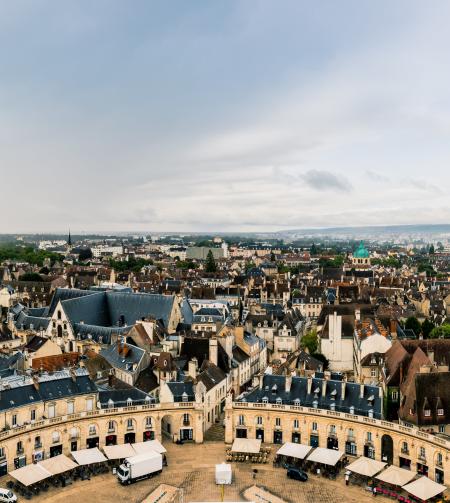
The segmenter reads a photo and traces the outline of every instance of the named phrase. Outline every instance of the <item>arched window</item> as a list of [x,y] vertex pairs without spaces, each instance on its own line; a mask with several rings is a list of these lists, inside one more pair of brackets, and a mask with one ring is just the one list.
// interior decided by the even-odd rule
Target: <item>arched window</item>
[[150,416],[146,417],[145,422],[145,427],[148,428],[152,428],[152,417],[148,417]]
[[58,320],[61,320],[62,319],[62,315],[61,310],[58,310],[57,315]]
[[52,442],[55,443],[59,443],[60,441],[60,433],[58,431],[54,431],[52,434]]
[[263,423],[263,417],[261,416],[257,416],[256,420],[256,424],[258,425],[262,425]]

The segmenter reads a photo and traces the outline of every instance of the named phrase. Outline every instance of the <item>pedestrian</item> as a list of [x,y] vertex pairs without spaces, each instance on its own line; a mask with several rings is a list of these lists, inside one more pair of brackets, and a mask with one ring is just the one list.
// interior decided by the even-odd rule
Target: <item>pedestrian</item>
[[321,476],[320,475],[321,472],[320,467],[317,467],[317,468],[316,472],[317,476]]
[[349,479],[350,473],[347,471],[345,474],[345,483],[347,487],[349,484]]
[[373,496],[376,497],[377,495],[377,489],[375,485],[373,485],[372,492]]

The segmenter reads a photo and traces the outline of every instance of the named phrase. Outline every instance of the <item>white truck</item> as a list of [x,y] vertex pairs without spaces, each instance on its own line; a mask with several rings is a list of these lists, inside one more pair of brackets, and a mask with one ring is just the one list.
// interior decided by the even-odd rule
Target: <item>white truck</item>
[[123,463],[118,467],[117,474],[118,479],[121,484],[129,484],[161,473],[163,464],[163,459],[161,454],[153,451],[136,455],[125,459]]

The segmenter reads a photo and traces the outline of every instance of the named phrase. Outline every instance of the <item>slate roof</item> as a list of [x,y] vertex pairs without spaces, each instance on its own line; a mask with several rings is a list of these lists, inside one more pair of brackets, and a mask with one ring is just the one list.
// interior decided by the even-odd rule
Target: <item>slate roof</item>
[[119,389],[99,389],[99,400],[102,409],[110,407],[109,401],[112,400],[114,407],[123,407],[128,405],[127,399],[132,399],[132,405],[141,405],[153,402],[156,400],[150,398],[148,394],[134,387],[129,388]]
[[[128,344],[117,343],[108,347],[101,349],[99,354],[108,361],[109,364],[114,367],[129,372],[133,372],[133,364],[139,364],[146,351],[134,345]],[[118,349],[119,345],[125,349],[126,355],[123,350],[119,353]]]
[[[307,386],[308,378],[304,377],[293,377],[290,392],[285,392],[285,385],[286,377],[277,375],[264,375],[262,389],[258,388],[252,391],[239,401],[258,403],[263,403],[263,397],[267,397],[269,403],[276,403],[276,398],[281,398],[283,404],[293,405],[296,398],[300,399],[300,406],[313,407],[316,400],[319,409],[331,409],[331,403],[335,402],[335,410],[341,412],[350,413],[350,407],[354,406],[354,414],[358,415],[369,416],[369,410],[373,410],[373,418],[382,419],[382,400],[379,395],[379,387],[364,385],[364,396],[360,399],[360,385],[355,383],[345,382],[345,398],[341,401],[341,388],[343,384],[339,381],[331,380],[327,380],[327,387],[325,395],[322,395],[322,385],[323,379],[317,378],[312,378],[311,393],[307,394]],[[374,399],[369,403],[369,398]]]
[[191,402],[195,400],[195,395],[194,391],[193,382],[189,381],[185,382],[167,382],[168,387],[172,393],[175,402],[179,402],[183,401],[183,394],[186,393],[187,395],[187,401]]

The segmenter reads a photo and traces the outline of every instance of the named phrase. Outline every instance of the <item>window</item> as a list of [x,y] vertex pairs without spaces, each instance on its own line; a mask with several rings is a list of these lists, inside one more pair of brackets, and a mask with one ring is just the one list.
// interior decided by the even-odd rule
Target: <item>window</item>
[[437,415],[440,416],[444,416],[444,409],[440,408],[438,409],[437,410]]
[[129,430],[133,429],[134,425],[133,427],[133,419],[127,419],[127,429]]
[[61,310],[58,310],[57,314],[57,318],[60,320],[62,317]]
[[113,421],[109,421],[108,424],[108,432],[114,432],[115,430],[115,422]]
[[238,424],[241,426],[245,424],[244,415],[239,415],[238,418]]
[[23,453],[23,446],[22,441],[18,441],[20,442],[17,442],[17,453]]
[[74,414],[74,403],[73,401],[69,401],[67,404],[67,414]]
[[402,448],[401,449],[402,453],[408,453],[408,446],[407,442],[404,441],[402,444]]
[[330,435],[335,435],[336,433],[336,426],[334,425],[330,425]]
[[152,418],[150,417],[146,417],[146,421],[145,424],[146,428],[152,428]]
[[372,432],[367,432],[367,441],[370,442],[372,441]]
[[445,425],[439,425],[439,432],[441,433],[445,433]]
[[348,437],[352,439],[354,438],[354,432],[353,428],[349,428],[348,431]]
[[127,401],[127,406],[132,406],[133,402],[131,398],[128,398]]
[[318,426],[317,422],[313,422],[312,425],[312,430],[313,432],[317,432],[318,430]]
[[299,421],[300,420],[296,419],[293,421],[293,425],[294,429],[298,429],[299,427]]
[[262,416],[257,416],[257,425],[261,425],[263,424],[263,420]]
[[36,410],[34,409],[33,408],[30,412],[30,417],[31,421],[35,421],[36,419]]
[[375,369],[371,369],[371,377],[376,377],[377,375],[377,370]]
[[442,466],[443,458],[442,453],[438,453],[437,455],[437,459],[436,463],[438,466]]
[[190,417],[188,413],[184,413],[186,414],[183,414],[183,424],[185,425],[189,425],[190,421]]
[[262,403],[267,404],[268,402],[268,398],[267,397],[263,397],[262,399]]
[[4,458],[5,456],[5,452],[4,447],[0,447],[0,458]]
[[354,414],[354,406],[350,406],[350,414]]
[[41,447],[41,441],[40,436],[36,436],[38,437],[35,437],[35,449]]
[[96,433],[96,426],[94,425],[90,425],[89,428],[89,435],[95,435]]
[[12,424],[13,428],[15,426],[17,426],[17,416],[18,415],[14,414],[12,416]]
[[48,417],[50,418],[54,418],[55,416],[55,404],[49,404],[48,407]]
[[420,458],[424,459],[426,458],[426,454],[425,447],[420,447],[419,452],[419,456]]
[[277,427],[281,427],[281,418],[277,417],[275,420],[275,424]]
[[58,443],[60,440],[60,435],[58,431],[56,431],[52,433],[52,442],[54,443]]
[[391,399],[394,401],[397,401],[398,399],[398,391],[393,391],[391,395]]
[[92,398],[88,398],[86,401],[86,410],[89,411],[93,411],[93,400]]
[[424,416],[426,417],[430,417],[431,415],[431,410],[429,409],[425,409],[424,412]]

